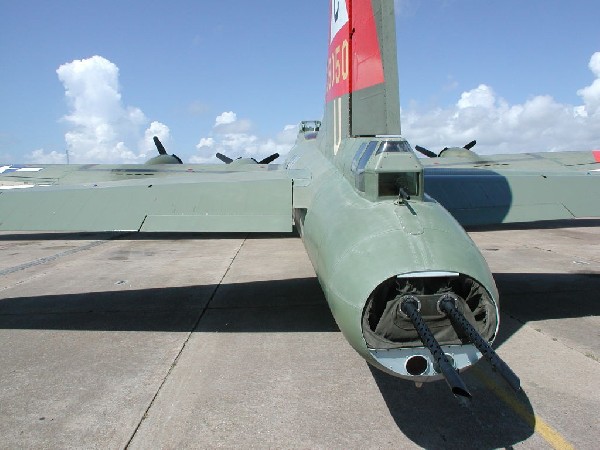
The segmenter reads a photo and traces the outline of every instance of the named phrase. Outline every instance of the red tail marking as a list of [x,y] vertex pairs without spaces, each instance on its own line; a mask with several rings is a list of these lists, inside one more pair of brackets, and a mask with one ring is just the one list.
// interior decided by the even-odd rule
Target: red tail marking
[[600,162],[600,150],[593,150],[592,153],[596,162]]
[[330,40],[329,53],[327,68],[327,79],[326,98],[327,102],[340,96],[384,82],[383,68],[375,21],[370,0],[332,0],[331,4],[330,13],[332,17],[344,1],[348,12],[348,20]]

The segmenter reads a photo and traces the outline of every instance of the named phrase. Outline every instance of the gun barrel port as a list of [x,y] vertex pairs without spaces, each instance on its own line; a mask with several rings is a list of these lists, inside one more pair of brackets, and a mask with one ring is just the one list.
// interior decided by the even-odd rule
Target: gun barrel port
[[[445,355],[450,365],[455,369],[456,369],[456,364],[453,357],[448,353],[445,353]],[[441,373],[441,370],[438,364],[434,363],[433,368],[434,369],[436,373]]]
[[409,358],[408,359],[405,366],[408,373],[414,376],[422,375],[427,371],[429,364],[427,359],[423,356],[419,355],[416,355]]

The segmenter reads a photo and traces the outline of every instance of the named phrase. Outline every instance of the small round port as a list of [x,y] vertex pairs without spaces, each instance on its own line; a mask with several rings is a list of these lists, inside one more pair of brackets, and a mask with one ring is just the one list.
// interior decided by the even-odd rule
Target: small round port
[[416,355],[409,358],[408,359],[405,366],[408,373],[411,375],[415,376],[424,374],[427,370],[429,365],[428,361],[425,357],[420,355]]

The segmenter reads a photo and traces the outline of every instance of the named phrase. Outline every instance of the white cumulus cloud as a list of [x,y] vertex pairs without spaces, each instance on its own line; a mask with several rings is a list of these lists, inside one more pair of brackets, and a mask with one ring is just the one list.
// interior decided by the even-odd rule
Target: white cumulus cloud
[[35,150],[29,155],[28,160],[34,163],[57,164],[65,164],[70,161],[67,161],[67,155],[56,151],[45,152],[42,148]]
[[216,117],[214,126],[211,135],[202,137],[196,146],[198,152],[189,161],[193,163],[205,163],[218,162],[215,155],[218,151],[234,159],[241,157],[246,158],[252,157],[259,160],[274,153],[286,154],[295,142],[297,131],[297,125],[288,125],[274,137],[262,138],[253,133],[251,120],[245,119],[239,119],[234,111],[223,113]]
[[483,84],[470,91],[462,93],[460,100],[456,103],[459,109],[465,109],[471,107],[476,107],[489,108],[493,107],[496,100],[494,92],[491,88]]
[[593,83],[589,86],[577,91],[577,94],[583,99],[584,103],[579,109],[579,113],[584,117],[595,116],[600,116],[600,52],[596,52],[591,58],[589,64],[589,68],[596,77]]
[[462,146],[474,139],[478,141],[476,151],[483,154],[549,151],[588,150],[600,147],[600,51],[591,57],[589,67],[596,78],[591,85],[576,91],[584,103],[579,105],[561,104],[549,95],[536,96],[520,104],[511,105],[494,91],[491,87],[484,84],[463,93],[454,106],[422,112],[412,109],[402,110],[402,132],[413,145],[417,144],[438,152],[446,146]]
[[221,125],[232,124],[230,123],[236,122],[237,118],[237,117],[236,113],[232,111],[227,111],[229,112],[224,112],[218,116],[216,118],[214,127],[217,127]]
[[[64,87],[66,99],[69,107],[69,112],[63,119],[68,128],[64,138],[71,163],[93,162],[98,163],[132,163],[143,162],[149,149],[153,147],[152,136],[157,135],[164,141],[169,139],[169,130],[167,126],[158,122],[151,123],[139,108],[123,105],[119,83],[119,69],[114,63],[100,56],[94,56],[87,59],[77,60],[61,65],[57,70],[57,74]],[[30,160],[36,162],[57,162],[60,155],[55,152],[48,153],[43,150],[36,150],[29,155]]]
[[213,128],[217,134],[225,135],[226,134],[237,134],[246,133],[250,131],[252,127],[251,121],[247,119],[238,119],[236,113],[232,111],[223,112],[223,113],[216,117]]
[[140,142],[138,147],[141,149],[153,149],[150,155],[141,153],[143,154],[138,155],[142,158],[146,158],[155,156],[154,152],[155,146],[153,139],[156,135],[159,139],[163,145],[167,145],[170,140],[170,131],[168,127],[164,124],[157,121],[153,121],[148,128],[144,131],[144,138],[142,142]]
[[212,147],[214,144],[214,139],[210,137],[206,138],[201,138],[199,142],[196,147],[199,149],[203,147]]

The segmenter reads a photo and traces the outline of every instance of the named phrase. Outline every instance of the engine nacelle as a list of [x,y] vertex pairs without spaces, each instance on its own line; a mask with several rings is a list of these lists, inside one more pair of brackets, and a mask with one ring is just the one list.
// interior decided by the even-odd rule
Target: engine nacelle
[[145,162],[146,165],[169,164],[182,164],[182,162],[180,158],[173,154],[174,155],[163,154],[159,154],[161,155],[156,156]]

